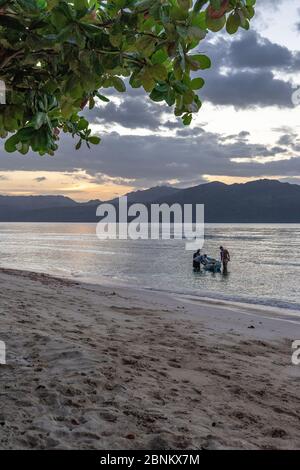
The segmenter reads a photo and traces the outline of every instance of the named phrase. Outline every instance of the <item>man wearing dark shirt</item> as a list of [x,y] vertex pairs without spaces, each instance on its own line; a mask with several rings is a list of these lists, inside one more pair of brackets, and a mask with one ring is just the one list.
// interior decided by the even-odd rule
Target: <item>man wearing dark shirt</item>
[[228,250],[222,246],[220,246],[220,256],[223,267],[223,273],[226,274],[227,272],[227,265],[230,260],[230,255]]
[[193,255],[193,266],[194,270],[199,271],[200,269],[200,261],[195,259],[199,257],[200,257],[201,253],[199,248]]

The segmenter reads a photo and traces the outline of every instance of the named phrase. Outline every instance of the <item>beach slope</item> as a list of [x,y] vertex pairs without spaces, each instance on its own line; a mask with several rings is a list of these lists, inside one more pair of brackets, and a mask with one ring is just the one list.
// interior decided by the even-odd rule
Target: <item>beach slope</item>
[[122,287],[98,286],[61,279],[41,274],[2,269],[0,273],[0,340],[6,343],[6,365],[0,365],[0,449],[213,449],[300,448],[300,367],[291,364],[291,341],[300,338],[300,318],[241,306],[212,304],[199,299]]

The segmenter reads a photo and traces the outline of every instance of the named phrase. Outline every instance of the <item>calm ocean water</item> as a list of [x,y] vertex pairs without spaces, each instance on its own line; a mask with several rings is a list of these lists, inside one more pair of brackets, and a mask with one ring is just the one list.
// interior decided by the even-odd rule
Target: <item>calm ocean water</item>
[[204,252],[218,257],[220,243],[229,249],[232,260],[229,266],[229,274],[193,273],[191,266],[192,253],[185,250],[185,241],[173,240],[111,240],[101,241],[95,236],[95,224],[35,223],[0,223],[0,266],[5,267],[39,271],[62,276],[73,277],[100,282],[104,280],[118,284],[125,284],[169,291],[190,293],[201,296],[267,305],[285,308],[300,310],[300,225],[222,224],[206,224]]

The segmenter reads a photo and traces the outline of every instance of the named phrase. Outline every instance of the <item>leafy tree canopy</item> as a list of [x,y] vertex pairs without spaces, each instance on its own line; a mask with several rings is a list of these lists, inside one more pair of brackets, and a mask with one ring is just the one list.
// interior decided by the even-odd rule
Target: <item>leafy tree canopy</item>
[[208,31],[218,32],[225,27],[229,34],[233,34],[240,28],[248,29],[250,20],[254,14],[255,0],[76,0],[72,1],[56,0],[0,0],[0,78],[6,85],[6,104],[0,105],[0,137],[6,138],[5,149],[9,152],[18,151],[25,155],[30,148],[41,155],[48,154],[53,155],[58,146],[60,130],[78,137],[77,149],[84,140],[89,145],[98,143],[101,139],[91,135],[88,121],[79,114],[85,106],[94,107],[96,98],[108,102],[103,89],[113,87],[119,92],[125,92],[124,76],[128,78],[130,86],[134,88],[143,87],[153,101],[164,102],[174,107],[175,116],[181,116],[184,124],[189,125],[193,113],[198,111],[201,106],[198,90],[204,85],[204,80],[199,76],[192,78],[190,73],[209,68],[211,64],[209,57],[194,50],[205,37]]

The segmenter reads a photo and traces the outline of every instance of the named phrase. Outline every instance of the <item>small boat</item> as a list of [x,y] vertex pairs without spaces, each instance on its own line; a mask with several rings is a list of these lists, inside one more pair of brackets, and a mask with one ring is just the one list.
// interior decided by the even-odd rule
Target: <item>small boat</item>
[[220,272],[221,270],[221,263],[220,261],[206,255],[202,255],[194,259],[202,265],[205,271],[214,272]]
[[221,262],[213,258],[208,257],[206,258],[207,262],[204,264],[203,262],[203,266],[205,271],[214,272],[220,272],[221,270]]

